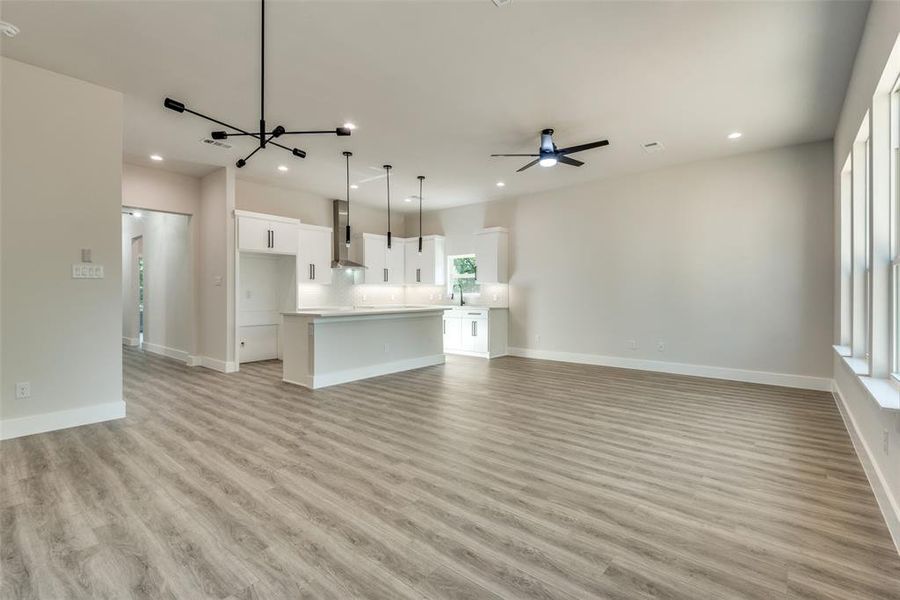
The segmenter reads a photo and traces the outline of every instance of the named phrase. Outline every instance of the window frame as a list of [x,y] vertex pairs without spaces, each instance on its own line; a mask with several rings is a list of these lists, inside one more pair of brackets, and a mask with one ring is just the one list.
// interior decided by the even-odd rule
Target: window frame
[[[476,286],[475,290],[463,292],[469,294],[480,294],[480,284],[477,278],[477,257],[475,252],[468,253],[456,254],[447,256],[447,293],[451,295],[455,293],[454,285],[457,280],[462,279],[470,279],[474,281]],[[475,259],[476,272],[469,274],[458,274],[454,265],[454,259],[469,258]]]

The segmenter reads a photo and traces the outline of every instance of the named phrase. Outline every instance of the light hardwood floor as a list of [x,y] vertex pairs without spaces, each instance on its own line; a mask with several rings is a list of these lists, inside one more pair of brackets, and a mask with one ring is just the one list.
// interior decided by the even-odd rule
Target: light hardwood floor
[[127,349],[124,369],[128,419],[1,442],[2,476],[2,598],[178,598],[528,598],[835,599],[900,598],[900,562],[830,394],[824,393],[514,358],[486,361],[453,357],[444,365],[312,392],[280,383],[280,362],[244,365],[240,374],[224,375]]

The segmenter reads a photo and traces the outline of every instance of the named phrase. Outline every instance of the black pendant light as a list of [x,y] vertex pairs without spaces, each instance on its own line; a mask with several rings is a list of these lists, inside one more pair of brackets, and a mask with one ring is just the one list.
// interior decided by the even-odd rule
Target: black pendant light
[[390,165],[383,165],[386,174],[387,190],[387,248],[391,249],[392,245],[391,222],[391,216],[390,209],[391,211],[390,194],[390,171],[393,167]]
[[271,140],[286,135],[327,134],[334,134],[338,136],[351,136],[351,129],[346,126],[323,130],[287,131],[281,124],[270,131],[266,131],[265,110],[265,0],[261,0],[261,32],[260,115],[258,132],[251,132],[232,125],[187,108],[184,103],[167,97],[164,101],[164,107],[179,113],[189,113],[234,131],[211,131],[211,139],[220,140],[231,137],[248,136],[258,140],[259,144],[249,155],[236,161],[236,166],[240,168],[244,167],[247,161],[258,151],[270,145],[289,151],[297,158],[306,158],[306,152],[297,148],[290,148]]
[[422,225],[422,216],[423,182],[426,176],[418,176],[420,190],[419,191],[419,226],[418,249],[418,253],[422,255],[423,248]]
[[345,242],[346,247],[349,248],[351,244],[350,210],[350,184],[349,161],[350,156],[352,156],[352,152],[344,151],[343,155],[346,161],[346,188],[347,210],[347,220]]

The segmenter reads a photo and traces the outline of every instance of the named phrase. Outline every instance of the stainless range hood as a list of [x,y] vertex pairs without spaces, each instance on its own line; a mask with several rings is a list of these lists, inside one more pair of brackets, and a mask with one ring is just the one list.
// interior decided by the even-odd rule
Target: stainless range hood
[[348,202],[344,200],[333,200],[333,253],[332,268],[341,269],[366,269],[366,266],[353,261],[349,259],[349,248],[345,245],[346,231],[346,227],[348,223]]

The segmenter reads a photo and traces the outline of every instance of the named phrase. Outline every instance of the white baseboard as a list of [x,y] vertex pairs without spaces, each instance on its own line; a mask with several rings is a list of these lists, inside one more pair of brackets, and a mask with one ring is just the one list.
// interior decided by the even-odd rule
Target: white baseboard
[[840,389],[835,380],[832,391],[835,401],[868,480],[876,498],[877,503],[884,517],[895,546],[900,554],[900,502],[894,497],[872,452],[861,433]]
[[94,405],[73,409],[40,414],[4,420],[0,421],[0,440],[10,439],[35,434],[106,421],[123,418],[126,416],[126,406],[124,400],[102,404]]
[[140,345],[140,338],[131,338],[123,336],[122,341],[123,345],[130,347],[135,347]]
[[313,389],[317,389],[343,383],[404,371],[442,364],[445,362],[445,354],[439,354],[430,356],[408,359],[375,365],[323,374],[305,378],[301,381],[284,379],[285,382]]
[[828,378],[789,374],[699,365],[579,353],[552,351],[509,347],[509,354],[513,356],[565,362],[596,365],[703,377],[823,391],[832,391],[832,380]]
[[195,356],[191,358],[196,364],[192,366],[200,366],[224,373],[232,373],[238,371],[237,364],[233,361],[224,361],[206,356]]
[[187,367],[188,366],[194,367],[202,365],[202,357],[194,355],[189,355],[186,360]]
[[190,357],[189,353],[185,351],[145,341],[144,341],[142,345],[143,350],[178,360],[186,363]]

